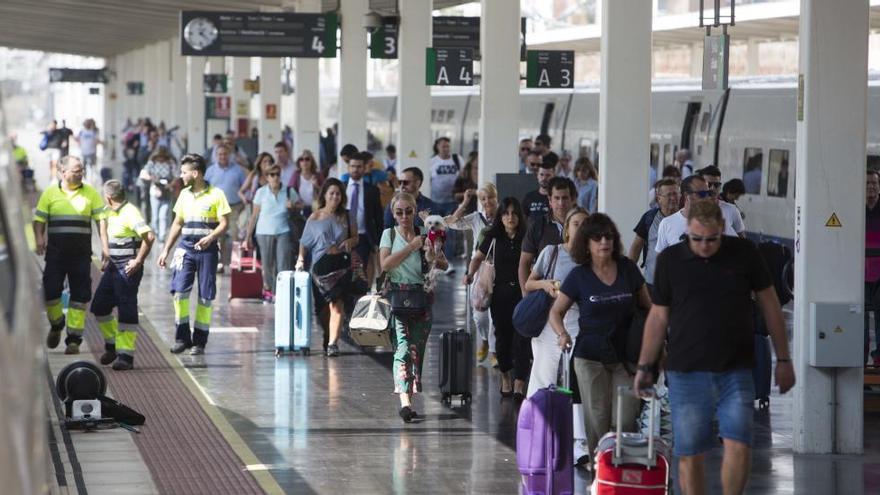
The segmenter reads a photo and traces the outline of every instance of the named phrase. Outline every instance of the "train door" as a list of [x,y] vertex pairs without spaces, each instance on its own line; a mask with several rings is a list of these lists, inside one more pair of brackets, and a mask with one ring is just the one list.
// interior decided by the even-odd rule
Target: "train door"
[[700,113],[702,102],[696,101],[698,102],[688,102],[685,114],[682,128],[680,145],[681,149],[686,149],[694,151],[691,146],[694,141],[694,137],[699,127]]

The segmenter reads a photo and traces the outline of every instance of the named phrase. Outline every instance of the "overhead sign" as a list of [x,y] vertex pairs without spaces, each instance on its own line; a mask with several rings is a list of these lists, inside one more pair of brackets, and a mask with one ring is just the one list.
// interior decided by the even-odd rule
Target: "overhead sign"
[[468,48],[426,48],[426,84],[440,86],[473,86],[473,50]]
[[528,50],[527,55],[527,88],[574,88],[574,51],[535,50]]
[[336,56],[338,19],[336,14],[218,12],[198,11],[182,11],[180,19],[181,45],[181,54],[192,56],[238,56],[315,58]]
[[398,48],[399,16],[382,17],[383,25],[370,35],[370,57],[374,59],[398,59]]
[[141,81],[130,81],[126,83],[127,93],[129,95],[144,95],[144,83]]
[[249,79],[244,80],[243,86],[243,90],[254,93],[259,93],[260,89],[260,83],[259,78],[251,80]]
[[729,62],[729,35],[724,34],[707,36],[704,39],[702,86],[702,90],[724,90],[728,89]]
[[89,90],[89,94],[92,95],[99,95],[100,93],[100,87],[90,87]]
[[227,93],[227,76],[224,74],[205,74],[203,77],[203,91],[206,93]]
[[79,83],[108,83],[109,79],[106,68],[100,69],[84,69],[62,68],[49,68],[49,77],[50,83],[66,82]]
[[205,98],[205,119],[228,119],[231,115],[231,96],[209,96]]
[[[472,48],[476,60],[481,59],[480,48],[480,17],[444,16],[434,16],[432,20],[432,46],[446,48]],[[520,36],[520,60],[526,60],[526,19],[521,17]]]

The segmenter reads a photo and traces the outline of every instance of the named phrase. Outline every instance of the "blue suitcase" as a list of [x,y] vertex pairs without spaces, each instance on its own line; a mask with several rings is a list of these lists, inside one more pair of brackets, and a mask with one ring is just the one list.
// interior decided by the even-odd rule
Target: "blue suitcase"
[[310,355],[310,346],[313,311],[313,305],[311,277],[308,271],[283,271],[278,274],[276,279],[275,312],[275,339],[276,357],[287,351],[300,352],[304,355]]

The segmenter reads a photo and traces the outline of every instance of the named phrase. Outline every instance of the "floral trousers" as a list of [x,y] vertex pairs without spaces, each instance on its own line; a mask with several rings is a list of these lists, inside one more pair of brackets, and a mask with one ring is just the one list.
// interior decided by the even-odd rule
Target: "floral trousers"
[[431,329],[431,314],[429,310],[423,315],[410,318],[393,318],[397,342],[397,347],[394,357],[393,367],[394,393],[416,393],[421,392],[421,378],[426,346]]

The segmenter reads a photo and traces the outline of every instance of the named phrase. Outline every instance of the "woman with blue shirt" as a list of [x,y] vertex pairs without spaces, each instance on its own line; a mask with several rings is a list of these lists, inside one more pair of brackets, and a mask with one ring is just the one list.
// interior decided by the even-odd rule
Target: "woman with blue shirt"
[[[242,246],[248,251],[253,245],[252,234],[256,223],[256,239],[260,249],[263,280],[263,300],[270,303],[274,296],[274,286],[277,273],[291,269],[291,243],[288,224],[288,212],[298,199],[295,192],[282,187],[280,179],[280,167],[273,165],[266,171],[267,183],[256,191],[253,198],[253,208],[246,231],[247,235]],[[288,197],[288,190],[292,196]]]
[[598,205],[598,191],[597,172],[591,161],[586,157],[581,157],[576,161],[574,169],[575,179],[578,194],[577,201],[577,205],[585,210],[590,214],[596,213]]
[[[574,346],[574,366],[585,412],[585,425],[590,452],[594,452],[600,438],[611,429],[617,386],[631,386],[636,364],[623,362],[627,332],[637,304],[643,308],[648,309],[651,303],[644,280],[636,264],[622,255],[622,245],[617,227],[608,215],[597,213],[588,217],[577,230],[572,251],[572,259],[580,265],[572,269],[563,282],[550,313],[550,324],[557,337],[559,346],[564,350],[573,344],[564,324],[564,316],[573,303],[577,303],[580,314],[578,322],[579,330]],[[633,431],[640,403],[633,393],[625,395],[622,419],[624,431]]]

